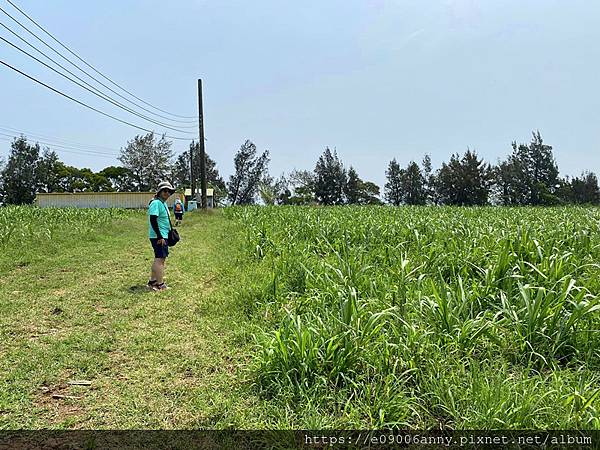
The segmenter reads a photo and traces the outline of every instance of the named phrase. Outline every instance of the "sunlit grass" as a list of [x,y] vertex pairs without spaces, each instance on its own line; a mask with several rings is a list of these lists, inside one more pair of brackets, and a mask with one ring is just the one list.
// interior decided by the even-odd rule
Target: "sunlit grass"
[[[143,211],[0,208],[1,245],[0,314],[1,359],[0,428],[180,428],[185,427],[292,428],[296,429],[410,427],[569,429],[600,427],[600,308],[600,210],[591,208],[463,208],[313,207],[230,208],[223,214],[189,215],[180,230],[183,237],[168,261],[167,281],[173,289],[157,296],[143,290],[152,256]],[[93,388],[66,385],[72,379],[90,379]],[[56,389],[75,398],[52,398]]]
[[255,366],[257,386],[264,396],[283,408],[295,410],[294,421],[301,425],[372,427],[395,426],[442,426],[462,428],[600,427],[599,378],[596,371],[600,368],[600,305],[598,294],[600,275],[600,210],[588,208],[417,208],[360,207],[326,208],[297,207],[262,208],[229,209],[227,213],[246,229],[246,249],[265,273],[263,295],[246,299],[260,304],[253,307],[270,319],[257,336],[258,355]]

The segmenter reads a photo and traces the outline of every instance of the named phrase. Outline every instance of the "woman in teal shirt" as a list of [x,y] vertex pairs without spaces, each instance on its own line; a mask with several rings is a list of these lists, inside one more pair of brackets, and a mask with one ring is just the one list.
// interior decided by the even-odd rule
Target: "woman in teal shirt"
[[151,275],[148,283],[148,287],[156,291],[164,290],[168,288],[164,282],[165,263],[168,256],[168,238],[170,227],[169,211],[165,201],[176,191],[169,182],[161,182],[158,187],[156,195],[149,205],[148,212],[149,237],[155,256],[151,269]]

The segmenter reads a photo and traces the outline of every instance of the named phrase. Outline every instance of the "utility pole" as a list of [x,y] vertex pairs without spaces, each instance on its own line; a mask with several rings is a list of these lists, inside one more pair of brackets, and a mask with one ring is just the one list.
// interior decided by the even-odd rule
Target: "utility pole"
[[[194,163],[195,145],[191,145],[193,146],[190,146],[190,167],[191,185],[191,189],[192,195],[191,193],[192,200],[196,200],[195,194],[196,188],[196,184],[194,167]],[[194,144],[193,141],[192,144]]]
[[198,78],[198,94],[199,116],[199,137],[200,159],[201,192],[201,206],[205,211],[207,208],[207,191],[206,168],[205,143],[204,132],[203,107],[202,92],[202,80]]

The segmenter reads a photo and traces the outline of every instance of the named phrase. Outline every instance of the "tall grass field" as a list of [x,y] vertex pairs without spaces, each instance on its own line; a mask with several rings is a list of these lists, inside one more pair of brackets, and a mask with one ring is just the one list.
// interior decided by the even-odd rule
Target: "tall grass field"
[[[0,268],[16,264],[27,264],[41,254],[57,248],[54,244],[67,239],[80,239],[109,224],[116,219],[130,216],[133,212],[120,209],[39,208],[31,206],[5,206],[0,209]],[[75,241],[70,245],[76,245]]]
[[600,428],[600,224],[600,210],[588,208],[513,208],[349,207],[327,208],[289,207],[227,209],[227,215],[244,226],[246,254],[257,262],[263,273],[262,290],[247,294],[246,301],[265,321],[256,337],[256,355],[253,368],[260,394],[281,407],[296,427],[448,427],[460,429],[505,428]]

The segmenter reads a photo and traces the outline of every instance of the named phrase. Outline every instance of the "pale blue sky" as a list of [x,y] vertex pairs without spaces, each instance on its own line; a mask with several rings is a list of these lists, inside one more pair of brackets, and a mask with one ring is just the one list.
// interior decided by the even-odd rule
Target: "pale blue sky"
[[[430,152],[435,168],[452,153],[472,148],[492,163],[509,153],[511,140],[529,141],[532,129],[539,129],[548,144],[552,144],[562,173],[574,175],[586,168],[600,173],[600,94],[598,83],[600,64],[600,2],[576,0],[330,0],[294,2],[269,0],[238,1],[226,0],[114,0],[92,1],[58,0],[18,0],[18,4],[48,29],[101,70],[148,102],[182,115],[197,114],[196,79],[204,79],[207,149],[226,178],[232,171],[232,156],[246,138],[271,152],[271,174],[276,175],[294,168],[311,169],[325,146],[335,147],[346,165],[353,165],[362,177],[383,185],[386,166],[393,157],[403,164]],[[114,148],[116,153],[137,131],[86,110],[0,66],[0,125],[73,141]],[[0,42],[0,58],[103,110],[148,127],[147,123],[111,106],[71,85]],[[117,163],[116,159],[56,151],[67,164],[96,169]],[[0,140],[0,155],[7,156],[9,143]],[[185,142],[174,142],[174,150],[179,153],[189,145]],[[0,0],[2,8],[13,11],[5,0]],[[0,23],[11,24],[2,14]],[[10,37],[0,28],[0,36]]]

